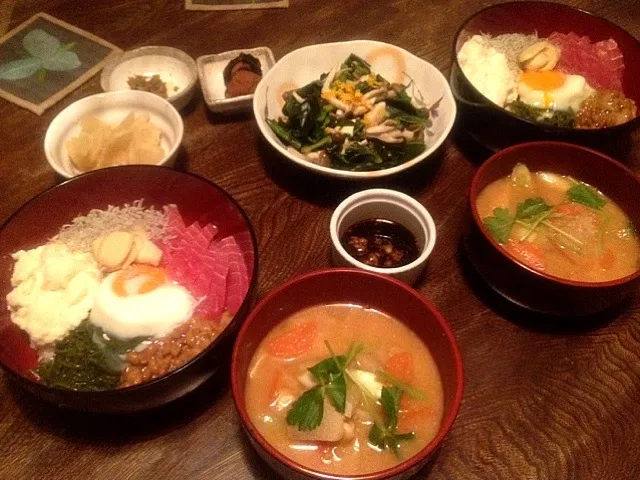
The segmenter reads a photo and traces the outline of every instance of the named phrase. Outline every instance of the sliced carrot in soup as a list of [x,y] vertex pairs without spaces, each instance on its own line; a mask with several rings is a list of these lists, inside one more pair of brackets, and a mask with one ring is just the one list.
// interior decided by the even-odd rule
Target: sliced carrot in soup
[[615,255],[612,250],[607,248],[608,249],[605,249],[601,257],[600,258],[599,263],[600,267],[606,270],[610,269],[614,266],[615,260]]
[[385,371],[399,380],[406,383],[410,382],[413,377],[413,355],[408,352],[403,352],[392,355],[385,365]]
[[290,330],[271,340],[267,347],[268,354],[275,357],[285,359],[290,359],[298,357],[311,348],[316,336],[316,326],[312,323],[303,323],[296,326]]
[[532,268],[542,271],[546,271],[546,259],[544,253],[537,247],[533,244],[528,242],[517,242],[509,241],[504,248],[521,261]]

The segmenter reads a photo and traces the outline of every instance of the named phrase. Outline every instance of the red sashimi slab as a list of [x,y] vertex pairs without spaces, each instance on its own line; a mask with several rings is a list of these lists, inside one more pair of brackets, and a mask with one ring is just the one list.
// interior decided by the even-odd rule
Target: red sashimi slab
[[196,222],[186,226],[175,204],[167,207],[167,222],[165,238],[161,245],[163,252],[163,262],[170,278],[188,289],[199,302],[195,309],[195,316],[217,320],[226,311],[233,315],[237,312],[248,290],[251,270],[253,263],[253,246],[250,234],[246,232],[217,239],[219,228],[210,222],[203,227]]
[[561,49],[561,54],[557,69],[568,74],[582,75],[592,87],[612,89],[622,91],[622,77],[624,69],[624,61],[622,53],[617,44],[613,39],[592,43],[588,36],[581,37],[572,32],[566,34],[554,32],[547,38]]

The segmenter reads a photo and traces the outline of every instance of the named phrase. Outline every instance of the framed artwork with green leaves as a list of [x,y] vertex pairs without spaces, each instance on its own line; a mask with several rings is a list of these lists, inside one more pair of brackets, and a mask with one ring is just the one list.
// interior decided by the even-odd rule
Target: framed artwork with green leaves
[[92,77],[114,56],[122,52],[118,47],[92,34],[44,13],[38,13],[0,38],[0,97],[40,115],[47,109]]

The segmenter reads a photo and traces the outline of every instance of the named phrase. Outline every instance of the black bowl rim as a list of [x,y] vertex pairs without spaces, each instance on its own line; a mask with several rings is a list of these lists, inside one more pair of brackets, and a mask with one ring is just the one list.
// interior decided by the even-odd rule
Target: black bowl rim
[[481,93],[476,88],[467,78],[458,62],[456,46],[462,32],[472,20],[481,14],[489,10],[510,5],[533,4],[543,5],[548,4],[578,12],[585,15],[593,17],[608,24],[613,28],[627,35],[636,42],[636,48],[640,50],[640,41],[633,35],[615,23],[603,17],[584,9],[551,1],[534,0],[532,1],[513,1],[490,5],[479,10],[467,17],[455,33],[452,48],[453,65],[455,66],[459,73],[483,102],[483,103],[476,106],[490,108],[494,111],[503,113],[512,119],[537,128],[542,131],[554,134],[580,134],[605,135],[618,133],[629,128],[636,129],[640,124],[640,113],[636,117],[622,124],[611,127],[607,127],[595,129],[582,129],[541,124],[518,116],[502,107],[495,104]]
[[[178,175],[187,175],[205,183],[221,192],[232,204],[242,216],[246,223],[251,236],[254,253],[254,259],[252,269],[252,276],[248,290],[238,310],[240,312],[247,308],[257,284],[258,276],[258,246],[257,237],[250,219],[238,202],[224,189],[213,182],[197,174],[185,171],[180,171],[170,167],[155,165],[122,165],[93,170],[71,178],[50,187],[37,194],[27,201],[6,219],[0,227],[0,236],[7,225],[33,202],[60,188],[64,188],[68,184],[90,176],[105,174],[110,171],[114,170],[145,170],[152,171],[162,169]],[[98,396],[103,396],[140,391],[160,383],[174,375],[188,368],[210,352],[228,335],[230,323],[204,350],[176,369],[171,370],[158,377],[143,383],[126,387],[96,391],[88,390],[75,390],[51,387],[16,372],[0,361],[0,367],[11,376],[14,380],[27,382],[42,391],[55,395],[62,395],[76,399]],[[235,317],[231,323],[235,322]]]

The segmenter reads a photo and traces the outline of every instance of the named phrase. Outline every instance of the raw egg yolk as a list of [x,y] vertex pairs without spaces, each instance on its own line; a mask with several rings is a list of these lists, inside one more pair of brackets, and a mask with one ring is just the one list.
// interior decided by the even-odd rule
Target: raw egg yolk
[[550,91],[561,87],[565,82],[565,75],[556,71],[526,71],[521,74],[521,81],[528,85],[530,87],[535,90]]
[[144,265],[133,265],[119,272],[113,282],[113,289],[116,294],[123,297],[132,295],[148,293],[154,290],[167,282],[166,271],[162,268]]

